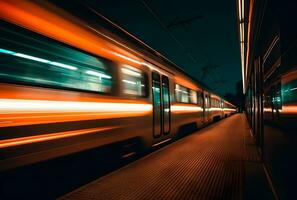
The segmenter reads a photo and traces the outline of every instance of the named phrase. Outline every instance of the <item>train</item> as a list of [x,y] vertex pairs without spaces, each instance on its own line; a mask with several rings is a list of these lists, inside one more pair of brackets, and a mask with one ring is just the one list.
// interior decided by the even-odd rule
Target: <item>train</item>
[[[64,9],[46,1],[39,2],[33,1],[0,1],[1,20],[0,25],[0,132],[0,170],[3,171],[111,144],[134,139],[138,141],[144,149],[150,149],[175,139],[183,128],[192,125],[199,128],[207,125],[214,121],[225,118],[236,112],[236,106],[211,91],[156,51],[123,29],[96,12],[97,20],[102,20],[102,27],[90,24],[81,17],[77,17],[69,10]],[[94,14],[88,8],[82,6],[79,11]]]

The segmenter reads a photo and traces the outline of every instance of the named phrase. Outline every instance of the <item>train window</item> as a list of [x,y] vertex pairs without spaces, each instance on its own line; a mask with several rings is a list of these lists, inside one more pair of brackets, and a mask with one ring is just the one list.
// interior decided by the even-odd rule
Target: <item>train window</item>
[[212,107],[214,107],[219,108],[220,106],[220,101],[219,100],[215,98],[211,98],[211,103]]
[[182,86],[178,84],[175,84],[175,93],[176,101],[179,102],[185,103],[189,103],[190,99],[189,98],[189,93],[187,88]]
[[224,108],[224,100],[221,100],[221,104],[220,107],[223,108]]
[[213,108],[215,104],[214,103],[214,98],[211,97],[210,101],[211,99],[211,104]]
[[210,108],[211,106],[210,96],[206,94],[205,97],[205,106],[206,108]]
[[112,62],[105,59],[89,55],[68,46],[42,36],[12,25],[9,25],[3,22],[3,25],[1,22],[0,53],[0,79],[4,81],[33,85],[60,88],[74,89],[106,93],[110,93],[112,88],[112,77],[111,70]]
[[190,102],[194,104],[197,104],[197,92],[193,90],[190,90]]
[[125,66],[121,68],[122,78],[123,89],[123,93],[131,95],[139,96],[143,96],[142,97],[146,95],[145,84],[145,77],[141,70],[135,68],[127,65],[123,65]]
[[153,116],[154,129],[153,133],[155,137],[159,137],[161,134],[162,129],[161,124],[162,124],[161,119],[162,121],[161,114],[161,91],[160,80],[160,76],[158,73],[154,72],[152,74],[152,85],[153,103]]
[[198,105],[202,107],[203,105],[203,93],[200,91],[197,92],[198,96],[197,94],[198,98],[197,101]]
[[164,134],[168,134],[170,131],[170,96],[169,85],[169,81],[168,77],[164,76],[162,76],[162,92],[163,108],[162,106],[163,112],[163,128]]
[[182,89],[181,88],[183,87],[179,86],[181,85],[175,84],[175,98],[177,102],[181,102],[182,96]]

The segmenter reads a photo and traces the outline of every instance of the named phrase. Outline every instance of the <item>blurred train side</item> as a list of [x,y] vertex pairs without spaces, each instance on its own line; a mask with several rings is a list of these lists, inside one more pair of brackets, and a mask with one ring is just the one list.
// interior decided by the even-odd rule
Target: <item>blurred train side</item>
[[229,116],[236,111],[235,106],[202,87],[194,80],[163,57],[156,58],[152,53],[136,49],[106,29],[87,27],[85,22],[48,3],[38,4],[27,1],[20,1],[17,5],[12,1],[1,1],[0,8],[2,21],[0,28],[1,39],[0,54],[1,63],[0,76],[0,113],[1,117],[0,126],[1,133],[0,140],[0,170],[4,170],[113,143],[129,140],[135,140],[147,149],[176,138],[179,132],[189,125],[202,127],[212,122]]

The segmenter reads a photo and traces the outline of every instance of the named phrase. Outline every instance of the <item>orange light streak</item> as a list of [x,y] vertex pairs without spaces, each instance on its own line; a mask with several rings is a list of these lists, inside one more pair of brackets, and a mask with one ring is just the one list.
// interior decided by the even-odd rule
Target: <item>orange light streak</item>
[[131,103],[120,103],[98,102],[82,102],[60,101],[29,100],[11,99],[0,99],[0,127],[4,127],[26,125],[41,124],[62,122],[75,121],[89,120],[110,119],[114,118],[137,117],[144,116],[150,114],[152,110],[152,104],[137,103],[139,104]]
[[297,106],[295,105],[292,105],[288,106],[282,106],[282,112],[281,110],[282,113],[291,114],[296,114],[297,112]]
[[171,111],[174,113],[186,113],[197,112],[201,112],[204,110],[201,107],[197,106],[193,106],[177,105],[172,105],[171,107]]
[[16,99],[39,100],[68,101],[87,102],[99,102],[122,103],[136,103],[134,104],[142,103],[146,104],[146,101],[126,99],[122,98],[103,95],[92,93],[79,92],[67,90],[62,90],[50,88],[43,88],[31,86],[16,85],[12,84],[0,83],[0,89],[1,93],[0,98],[5,99]]
[[79,130],[62,132],[49,134],[44,134],[40,135],[32,136],[17,138],[12,139],[0,140],[0,148],[5,148],[9,147],[22,145],[46,141],[59,139],[76,136],[88,134],[93,134],[99,132],[105,131],[113,129],[118,128],[118,126],[109,126],[111,127],[106,127],[94,128]]
[[87,27],[84,22],[83,22],[51,4],[46,4],[47,8],[45,8],[32,2],[26,1],[25,0],[21,1],[6,0],[4,1],[0,1],[0,17],[5,20],[46,36],[84,50],[88,52],[114,60],[137,66],[142,61],[132,54],[125,50],[120,48],[114,44],[99,36],[99,34]]
[[213,94],[211,94],[211,98],[213,98],[220,101],[222,99],[218,96]]
[[[252,27],[252,21],[254,5],[254,0],[251,0],[249,6],[248,26],[247,31],[247,40],[246,45],[247,49],[245,63],[245,70],[243,66],[243,70],[242,68],[244,74],[243,79],[243,90],[245,95],[247,84],[246,86],[247,82],[246,78],[248,71],[248,67],[250,63],[249,61],[250,59],[250,46],[251,40],[250,42]],[[244,64],[244,61],[243,62]]]
[[296,80],[297,80],[297,70],[293,70],[295,71],[290,72],[287,74],[286,74],[283,76],[281,82],[282,80],[282,84],[285,84],[291,81]]
[[0,111],[2,114],[17,113],[37,113],[66,112],[102,112],[106,113],[113,112],[127,112],[131,111],[140,112],[148,112],[152,110],[152,104],[142,104],[120,103],[94,102],[85,102],[63,101],[57,101],[35,100],[11,99],[0,99]]

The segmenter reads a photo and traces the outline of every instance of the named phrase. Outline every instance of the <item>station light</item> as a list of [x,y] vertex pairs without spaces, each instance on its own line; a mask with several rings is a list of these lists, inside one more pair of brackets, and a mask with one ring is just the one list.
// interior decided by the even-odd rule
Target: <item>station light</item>
[[240,51],[241,61],[242,75],[243,89],[244,94],[245,92],[245,42],[246,44],[245,37],[245,23],[244,8],[245,10],[244,4],[244,0],[238,0],[238,10],[239,28],[239,34],[240,40],[239,38],[240,44]]

